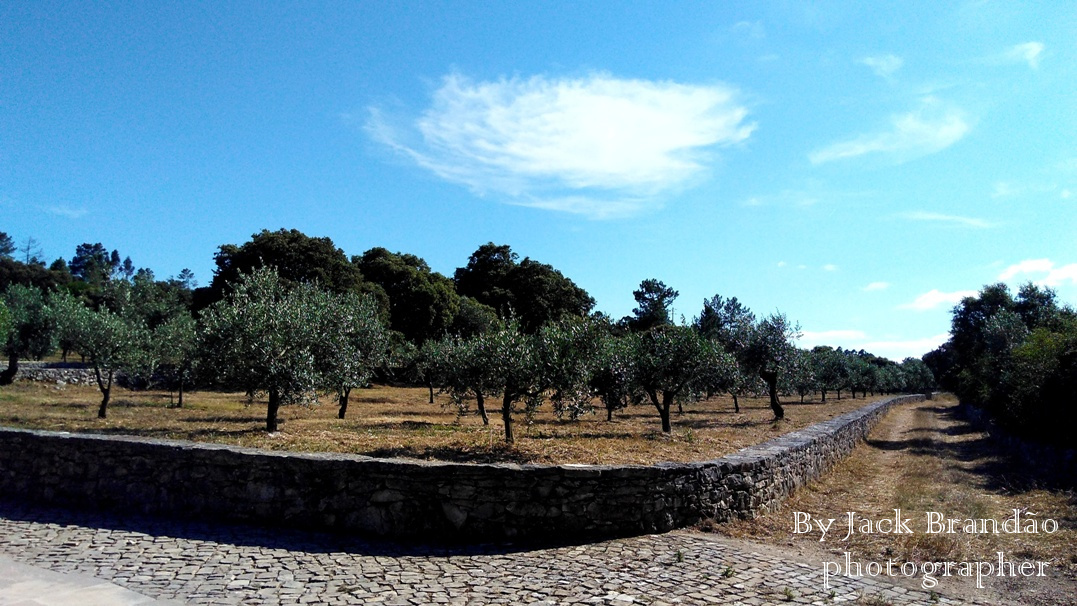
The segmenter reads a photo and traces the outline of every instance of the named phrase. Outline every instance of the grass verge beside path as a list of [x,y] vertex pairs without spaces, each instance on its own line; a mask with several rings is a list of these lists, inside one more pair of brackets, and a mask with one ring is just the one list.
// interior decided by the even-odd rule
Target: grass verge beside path
[[[720,533],[775,545],[792,546],[803,560],[823,568],[823,562],[841,560],[845,551],[864,566],[868,562],[995,561],[1000,550],[1008,561],[1046,561],[1048,577],[987,578],[983,589],[977,588],[975,578],[939,578],[938,592],[991,602],[1029,604],[1077,604],[1077,500],[1072,490],[1047,489],[1036,482],[1033,474],[1010,461],[993,441],[960,417],[956,400],[946,395],[940,399],[895,407],[864,442],[822,479],[799,491],[776,512],[751,521],[736,521],[716,527]],[[1017,509],[1024,519],[1055,520],[1060,528],[1055,533],[1013,534],[981,532],[927,533],[928,511],[950,519],[996,519],[1000,525],[1014,514]],[[910,519],[911,534],[855,533],[846,540],[849,511],[853,511],[857,530],[865,520],[893,519],[898,508],[903,519]],[[824,543],[817,527],[810,533],[794,534],[794,512],[801,512],[822,520],[835,519]],[[923,576],[918,574],[911,583],[919,587]]]
[[338,420],[333,398],[324,398],[320,405],[282,407],[279,433],[271,435],[265,433],[265,401],[248,402],[244,395],[201,392],[187,394],[184,408],[171,408],[168,392],[135,392],[115,390],[107,420],[95,418],[100,394],[94,387],[49,385],[22,382],[0,389],[0,425],[64,431],[139,435],[148,437],[223,443],[278,450],[356,453],[372,456],[483,462],[615,464],[651,464],[664,461],[683,462],[709,460],[839,415],[883,397],[799,402],[794,398],[786,402],[786,419],[775,423],[767,398],[740,398],[740,413],[734,413],[731,398],[719,397],[687,405],[683,414],[672,413],[673,436],[662,435],[656,410],[647,404],[616,413],[613,422],[606,422],[604,409],[575,421],[555,418],[548,405],[541,409],[528,427],[524,413],[515,415],[521,427],[515,448],[505,448],[499,410],[491,410],[491,424],[485,427],[475,413],[460,416],[445,396],[438,396],[436,404],[429,404],[426,389],[378,386],[353,392],[346,420]]

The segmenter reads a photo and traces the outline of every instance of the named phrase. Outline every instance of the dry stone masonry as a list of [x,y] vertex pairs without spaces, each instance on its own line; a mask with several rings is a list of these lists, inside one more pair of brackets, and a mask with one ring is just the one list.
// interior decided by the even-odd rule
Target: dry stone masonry
[[0,428],[0,493],[28,501],[66,506],[311,529],[336,530],[399,538],[442,539],[458,542],[511,539],[570,541],[668,531],[707,519],[749,518],[770,510],[799,486],[821,474],[852,449],[891,406],[924,396],[900,396],[876,402],[858,410],[712,461],[635,466],[468,464],[370,458],[357,455],[286,453],[212,444]]
[[15,376],[15,380],[47,383],[59,385],[96,385],[96,380],[93,370],[80,364],[49,364],[38,362],[24,362],[20,363],[19,369]]

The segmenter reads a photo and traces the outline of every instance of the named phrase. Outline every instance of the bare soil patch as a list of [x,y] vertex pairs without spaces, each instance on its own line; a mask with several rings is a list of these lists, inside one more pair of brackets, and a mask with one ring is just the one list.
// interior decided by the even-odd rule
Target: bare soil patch
[[[936,591],[986,603],[1077,604],[1077,498],[1072,490],[1046,487],[1033,472],[1016,464],[985,434],[960,417],[956,400],[947,396],[937,400],[898,406],[883,419],[866,441],[824,478],[799,491],[776,512],[751,521],[737,521],[717,526],[715,530],[735,537],[790,547],[799,559],[821,568],[824,561],[840,561],[846,551],[864,566],[868,562],[997,561],[1000,550],[1008,561],[1047,561],[1047,577],[988,578],[983,589],[976,587],[975,578],[941,577]],[[1016,509],[1025,519],[1056,520],[1059,528],[1055,533],[1022,534],[984,533],[927,534],[927,512],[938,512],[947,518],[1007,520]],[[894,517],[898,508],[914,534],[855,533],[846,540],[849,511],[853,511],[858,527],[863,519],[880,520]],[[794,535],[794,512],[804,512],[815,518],[836,520],[822,543],[819,531]],[[912,580],[892,579],[920,588],[921,575]]]
[[353,392],[346,419],[339,421],[334,398],[323,398],[319,405],[281,407],[279,433],[265,433],[266,402],[234,393],[198,392],[186,395],[184,408],[173,408],[168,392],[115,390],[106,420],[95,418],[100,395],[96,388],[81,386],[62,387],[22,382],[0,389],[0,425],[66,431],[129,435],[222,443],[277,450],[354,453],[372,456],[478,462],[613,464],[645,464],[710,460],[861,407],[882,397],[850,398],[786,402],[786,419],[775,423],[767,398],[740,398],[740,413],[735,413],[731,397],[718,397],[686,405],[683,413],[672,412],[673,436],[662,435],[656,411],[649,404],[620,411],[607,423],[604,409],[576,420],[558,419],[547,404],[538,411],[528,425],[526,415],[518,413],[517,444],[513,447],[504,446],[499,410],[491,410],[491,424],[486,427],[475,413],[461,415],[442,394],[430,405],[426,389],[378,386]]

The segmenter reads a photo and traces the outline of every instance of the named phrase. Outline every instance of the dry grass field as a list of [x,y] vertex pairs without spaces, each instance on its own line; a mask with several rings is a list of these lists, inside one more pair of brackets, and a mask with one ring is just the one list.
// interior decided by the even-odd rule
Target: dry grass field
[[333,397],[323,397],[319,405],[281,407],[279,433],[270,435],[265,432],[265,400],[248,401],[245,395],[198,391],[186,395],[184,408],[172,407],[168,392],[114,390],[107,420],[95,417],[101,396],[95,387],[57,386],[22,382],[0,389],[0,425],[5,426],[226,443],[275,450],[342,452],[374,456],[478,462],[618,464],[649,464],[665,461],[695,461],[712,459],[860,407],[876,398],[810,400],[802,404],[797,397],[786,401],[786,419],[775,423],[766,399],[741,398],[740,413],[735,413],[728,395],[686,405],[683,414],[672,412],[673,436],[662,435],[656,410],[647,404],[616,413],[613,422],[606,422],[604,409],[575,421],[556,418],[548,405],[539,410],[529,425],[523,413],[517,413],[517,439],[514,448],[504,446],[499,402],[489,402],[490,425],[484,427],[477,414],[459,415],[446,396],[438,395],[436,404],[429,404],[426,389],[378,386],[353,392],[346,420],[336,419],[337,408]]

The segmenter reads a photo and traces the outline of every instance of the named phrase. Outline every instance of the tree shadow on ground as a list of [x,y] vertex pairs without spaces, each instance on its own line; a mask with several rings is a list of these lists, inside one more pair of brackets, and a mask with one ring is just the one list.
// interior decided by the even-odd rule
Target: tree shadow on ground
[[256,526],[230,522],[183,519],[121,512],[76,510],[22,502],[4,496],[0,501],[0,517],[16,521],[65,526],[69,525],[117,531],[137,532],[154,537],[165,537],[242,546],[326,554],[346,552],[360,555],[394,557],[437,557],[511,554],[539,549],[582,544],[592,541],[594,537],[579,537],[571,541],[541,541],[491,542],[464,544],[433,540],[399,541],[364,537],[357,534],[336,531],[332,533],[288,527]]
[[224,423],[237,424],[260,423],[265,424],[265,415],[234,416],[223,416],[217,415],[215,416],[185,417],[177,419],[184,423]]
[[99,405],[99,403],[81,402],[42,402],[38,405],[42,408],[79,410],[92,408],[96,409]]
[[164,428],[148,428],[144,429],[124,427],[108,427],[96,428],[86,431],[86,434],[131,436],[154,439],[183,440],[189,441],[212,442],[220,438],[238,438],[261,433],[265,434],[265,430],[264,426],[238,429],[203,428],[199,429]]
[[722,428],[731,428],[733,429],[772,425],[776,421],[772,418],[760,419],[752,419],[744,418],[724,420],[706,419],[690,419],[676,418],[673,423],[674,429],[680,428],[699,429]]
[[533,440],[561,440],[584,439],[609,439],[628,440],[641,438],[646,435],[633,430],[619,430],[615,428],[586,430],[568,433],[557,431],[564,428],[554,425],[545,427],[536,425],[524,433],[527,438]]
[[[865,441],[871,447],[888,451],[901,451],[917,455],[935,456],[962,463],[962,469],[976,477],[985,489],[1002,493],[1020,493],[1043,487],[1072,488],[1059,483],[1059,479],[1046,474],[1041,470],[1024,464],[1011,452],[962,413],[960,404],[927,406],[919,409],[929,414],[937,415],[951,424],[938,428],[920,428],[907,430],[901,438],[892,440],[869,438]],[[942,437],[966,437],[961,440],[947,440]]]

